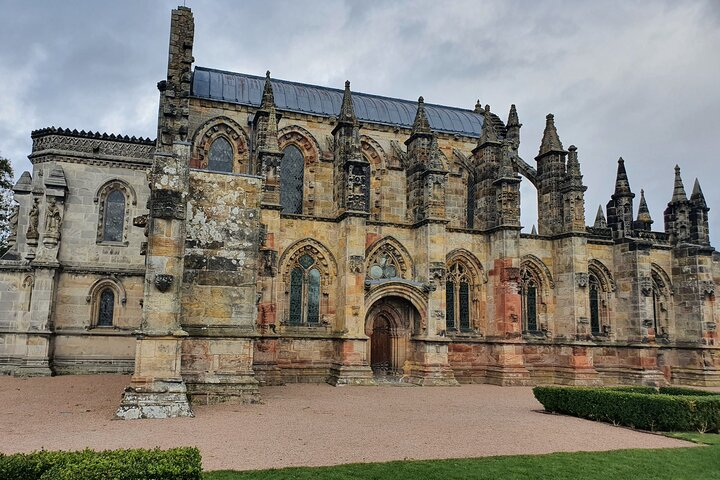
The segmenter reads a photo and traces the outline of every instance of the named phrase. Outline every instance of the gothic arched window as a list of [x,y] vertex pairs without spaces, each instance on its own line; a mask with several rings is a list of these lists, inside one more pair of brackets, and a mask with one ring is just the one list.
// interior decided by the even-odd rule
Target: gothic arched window
[[602,333],[601,318],[602,301],[601,294],[602,292],[601,285],[597,277],[591,273],[588,278],[590,315],[590,320],[591,334],[598,335]]
[[304,254],[298,258],[296,265],[291,269],[290,280],[289,323],[294,325],[307,324],[319,324],[320,318],[321,276],[320,271],[315,267],[316,261],[311,255]]
[[107,242],[122,242],[125,223],[126,197],[120,190],[115,189],[108,193],[104,201],[102,231],[102,241]]
[[223,137],[218,137],[213,142],[210,147],[208,154],[208,164],[207,169],[210,171],[231,173],[233,170],[233,160],[234,154],[233,147],[227,139]]
[[472,323],[471,314],[471,306],[472,302],[471,295],[472,278],[466,266],[461,263],[457,262],[450,267],[446,281],[446,329],[449,331],[467,331],[471,330]]
[[522,274],[521,281],[522,311],[522,319],[523,331],[528,332],[537,332],[539,329],[538,314],[538,305],[540,298],[540,283],[535,275],[532,274],[529,270],[525,270]]
[[304,166],[304,158],[302,152],[294,145],[288,145],[284,150],[280,170],[280,202],[282,206],[282,213],[298,214],[302,214],[303,210],[303,188]]
[[115,306],[115,293],[110,287],[100,290],[99,296],[97,304],[96,325],[101,327],[108,326],[113,326]]

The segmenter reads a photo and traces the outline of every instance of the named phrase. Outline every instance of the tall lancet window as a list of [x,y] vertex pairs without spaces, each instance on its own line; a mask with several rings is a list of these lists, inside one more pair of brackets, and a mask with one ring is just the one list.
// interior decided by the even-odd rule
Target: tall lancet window
[[316,260],[309,255],[305,254],[298,259],[296,266],[291,270],[290,278],[289,323],[294,325],[307,324],[318,324],[320,317],[321,275],[319,270],[315,268]]
[[284,149],[284,153],[281,161],[280,176],[280,201],[282,208],[282,213],[298,214],[302,214],[303,210],[303,189],[304,167],[304,158],[300,150],[295,145],[289,145]]
[[124,229],[126,202],[125,195],[119,190],[112,190],[105,199],[103,211],[103,216],[102,241],[111,242],[122,242]]
[[448,276],[446,282],[446,328],[449,332],[456,331],[467,331],[471,330],[471,293],[472,279],[467,266],[460,262],[456,262],[450,266]]
[[208,170],[218,172],[224,172],[231,173],[233,170],[233,147],[227,139],[223,137],[218,137],[212,143],[209,151],[208,166]]

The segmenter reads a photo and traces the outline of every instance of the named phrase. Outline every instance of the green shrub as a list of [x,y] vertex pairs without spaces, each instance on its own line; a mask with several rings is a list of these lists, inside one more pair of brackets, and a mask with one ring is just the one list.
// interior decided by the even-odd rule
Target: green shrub
[[654,431],[699,431],[720,432],[720,396],[694,395],[672,395],[656,393],[640,393],[609,388],[543,386],[532,389],[536,398],[548,411]]
[[89,449],[79,452],[51,452],[43,451],[26,454],[0,456],[0,479],[27,480],[169,480],[200,480],[202,473],[200,452],[195,448],[178,448],[163,451],[158,449],[150,450],[136,449],[95,452]]
[[675,395],[706,396],[720,396],[720,392],[716,392],[696,389],[685,387],[667,386],[669,387],[661,387],[659,390],[660,394]]

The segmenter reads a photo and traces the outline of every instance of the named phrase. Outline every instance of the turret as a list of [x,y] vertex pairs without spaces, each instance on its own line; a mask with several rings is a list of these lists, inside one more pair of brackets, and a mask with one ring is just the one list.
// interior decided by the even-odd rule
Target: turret
[[708,246],[710,245],[708,215],[709,210],[699,182],[696,178],[690,200],[691,206],[690,220],[691,228],[690,232],[691,242],[695,244]]
[[472,162],[476,172],[475,181],[475,200],[474,227],[483,230],[490,229],[497,225],[498,211],[496,201],[496,189],[494,183],[498,176],[501,158],[501,145],[493,121],[493,117],[489,105],[485,105],[483,112],[483,127],[476,147],[472,152]]
[[520,227],[520,178],[513,168],[511,157],[514,153],[512,142],[505,140],[502,145],[501,155],[497,178],[493,183],[495,187],[496,208],[498,213],[497,224],[494,226],[513,227]]
[[404,142],[407,146],[409,167],[406,172],[407,178],[407,204],[409,219],[413,222],[418,222],[430,219],[440,220],[445,218],[445,198],[448,170],[437,143],[435,136],[432,132],[426,112],[423,97],[419,97],[417,110],[410,137]]
[[370,183],[370,165],[361,152],[359,134],[360,126],[354,111],[349,81],[346,81],[341,108],[332,132],[334,139],[335,190],[335,203],[338,209],[338,215],[346,212],[365,213],[369,211]]
[[672,197],[664,213],[665,227],[665,231],[669,238],[671,243],[674,244],[689,242],[691,238],[691,224],[690,219],[692,207],[691,203],[687,198],[681,176],[680,168],[677,164],[675,167],[675,177]]
[[588,189],[583,184],[583,177],[581,173],[579,160],[578,159],[577,148],[572,144],[569,148],[565,181],[562,188],[563,198],[563,228],[564,232],[573,232],[584,233],[586,229],[585,220],[585,213],[584,192]]
[[538,156],[536,156],[537,165],[538,225],[539,235],[553,235],[561,233],[564,227],[563,223],[563,196],[562,189],[565,183],[566,171],[565,159],[568,152],[564,150],[557,131],[552,114],[547,114],[546,119],[546,124]]
[[627,174],[623,158],[621,156],[618,161],[618,165],[615,186],[615,190],[610,200],[607,205],[607,226],[612,229],[614,238],[623,238],[631,235],[633,223],[633,201],[635,194],[631,191]]

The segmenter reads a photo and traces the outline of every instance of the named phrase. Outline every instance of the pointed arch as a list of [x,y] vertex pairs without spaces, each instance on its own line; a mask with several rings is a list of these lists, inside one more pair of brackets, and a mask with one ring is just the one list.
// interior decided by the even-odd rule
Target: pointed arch
[[596,259],[590,259],[588,263],[588,272],[596,275],[601,284],[603,291],[608,292],[616,292],[616,283],[609,269],[600,261]]
[[446,255],[446,263],[449,265],[454,262],[458,261],[462,262],[472,269],[474,276],[478,279],[478,283],[488,283],[488,275],[479,259],[472,253],[466,249],[462,248],[458,248],[453,250]]
[[664,290],[671,295],[674,293],[674,288],[670,277],[662,267],[655,263],[651,263],[651,273],[653,280],[657,283],[658,287]]
[[446,271],[445,286],[446,308],[445,312],[446,332],[449,333],[479,331],[483,309],[483,292],[482,285],[487,282],[487,276],[481,263],[472,253],[465,249],[460,248],[452,251],[446,256]]
[[383,182],[386,172],[387,159],[384,150],[377,141],[366,135],[360,135],[361,151],[369,163],[371,168],[370,175],[370,201],[369,210],[373,219],[380,221],[383,197]]
[[245,130],[234,120],[225,116],[219,116],[209,120],[196,129],[193,139],[193,148],[190,163],[191,167],[201,169],[208,169],[211,149],[216,140],[221,139],[228,142],[232,149],[232,161],[231,172],[236,173],[251,173],[249,158],[249,139]]
[[472,165],[470,159],[462,152],[459,149],[455,148],[453,150],[453,157],[454,161],[453,163],[457,168],[451,173],[460,173],[460,169],[463,168],[467,170],[468,172],[472,173],[473,169],[472,170]]
[[99,187],[94,197],[94,201],[98,206],[98,216],[96,238],[96,242],[117,245],[128,245],[128,236],[130,228],[130,220],[132,216],[131,207],[137,204],[137,195],[133,187],[125,181],[120,179],[113,179],[106,182]]
[[302,127],[297,125],[290,125],[282,128],[278,132],[278,141],[280,150],[284,150],[287,145],[292,144],[298,147],[303,154],[306,164],[311,164],[315,163],[319,160],[321,153],[321,149],[319,144],[314,136],[309,131]]
[[[397,278],[410,279],[414,278],[414,270],[411,256],[405,247],[395,238],[391,236],[386,236],[376,241],[366,249],[366,271],[368,276],[375,279],[388,278]],[[374,272],[379,272],[378,268],[383,271],[379,275]]]
[[543,293],[546,294],[548,289],[554,289],[555,285],[552,274],[544,262],[539,258],[531,254],[525,254],[521,260],[521,272],[524,270],[530,271],[543,283]]
[[674,292],[672,283],[670,278],[663,268],[655,263],[651,263],[651,273],[653,312],[653,332],[656,340],[661,339],[667,341],[673,333],[674,327],[674,307],[673,296]]
[[115,276],[99,278],[90,288],[85,301],[90,304],[90,328],[101,327],[115,327],[120,314],[120,309],[125,306],[127,299],[126,291],[121,281]]

